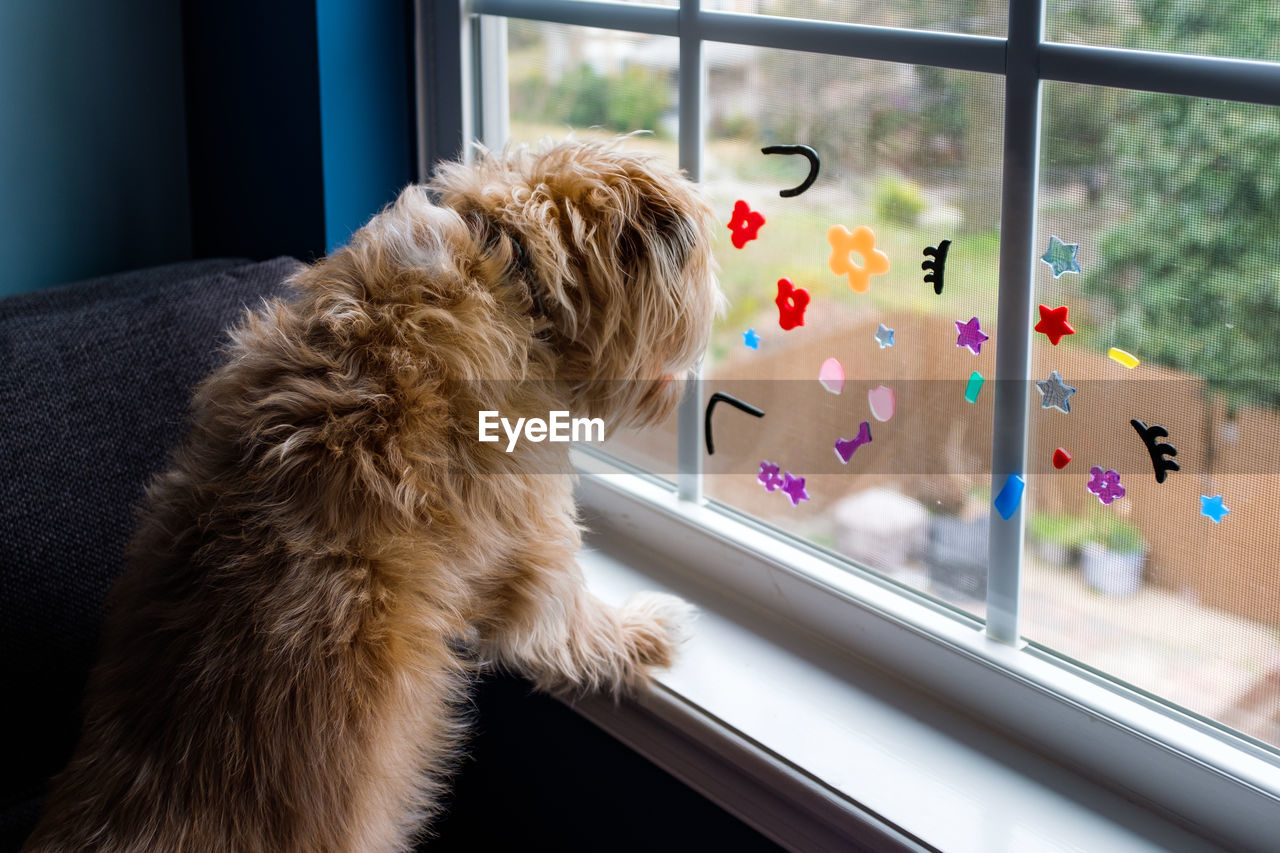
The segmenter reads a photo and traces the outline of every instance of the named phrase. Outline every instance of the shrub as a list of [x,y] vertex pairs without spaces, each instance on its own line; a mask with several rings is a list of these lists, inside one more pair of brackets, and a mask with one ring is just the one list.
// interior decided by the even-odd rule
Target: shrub
[[886,176],[878,181],[873,192],[872,201],[873,211],[879,223],[913,226],[926,207],[927,203],[919,186],[904,178]]

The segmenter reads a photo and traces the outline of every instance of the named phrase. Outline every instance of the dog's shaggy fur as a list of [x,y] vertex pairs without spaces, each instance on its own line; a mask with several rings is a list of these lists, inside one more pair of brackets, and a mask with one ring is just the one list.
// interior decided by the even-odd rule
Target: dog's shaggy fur
[[89,684],[82,740],[69,766],[55,780],[43,818],[26,846],[31,851],[376,851],[404,849],[431,818],[463,731],[456,709],[477,660],[507,667],[551,691],[628,690],[643,684],[649,668],[667,666],[691,611],[671,596],[644,595],[615,610],[588,595],[574,560],[580,537],[567,473],[566,444],[524,443],[508,455],[503,444],[477,442],[477,411],[496,410],[513,419],[566,410],[619,424],[652,422],[670,414],[679,386],[662,378],[687,373],[704,347],[719,298],[710,256],[711,213],[693,185],[675,171],[613,145],[570,142],[442,167],[429,187],[412,186],[333,255],[296,274],[292,298],[268,303],[234,329],[228,360],[197,389],[190,436],[151,488],[126,572],[114,588],[100,658]]

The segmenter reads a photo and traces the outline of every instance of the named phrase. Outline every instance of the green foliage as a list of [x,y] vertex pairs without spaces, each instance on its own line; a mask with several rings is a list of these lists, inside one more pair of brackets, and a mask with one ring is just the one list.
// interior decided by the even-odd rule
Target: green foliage
[[1035,512],[1028,520],[1027,532],[1028,536],[1041,541],[1072,549],[1081,547],[1090,537],[1090,527],[1084,520],[1076,516],[1064,514]]
[[897,225],[912,226],[928,205],[919,186],[907,179],[889,175],[880,179],[875,186],[872,197],[872,208],[878,222]]
[[638,130],[660,131],[659,121],[670,105],[670,84],[660,75],[639,66],[628,67],[619,75],[604,75],[597,72],[585,62],[566,72],[549,92],[542,73],[534,73],[512,85],[511,108],[513,117],[523,121],[542,123],[561,123],[580,128],[603,127],[622,133]]
[[1106,510],[1091,515],[1087,527],[1088,531],[1087,540],[1096,542],[1117,553],[1130,553],[1146,550],[1147,546],[1140,529],[1135,525],[1122,519],[1114,511]]
[[[1116,319],[1115,345],[1143,353],[1143,358],[1200,375],[1233,405],[1249,402],[1280,406],[1280,387],[1274,367],[1280,363],[1280,259],[1275,248],[1280,244],[1280,114],[1273,108],[1147,93],[1127,94],[1117,116],[1125,132],[1113,134],[1119,179],[1129,209],[1122,223],[1101,237],[1099,267],[1085,277],[1085,289]],[[1194,4],[1149,1],[1136,4],[1151,30],[1173,34],[1174,21],[1183,22],[1178,46],[1213,44],[1228,53],[1241,54],[1253,48],[1256,32],[1240,22],[1245,19],[1276,19],[1272,4],[1235,2],[1225,9],[1202,2]]]
[[621,132],[640,130],[660,131],[659,121],[670,105],[670,86],[659,75],[640,66],[627,67],[618,77],[608,79],[609,97],[607,102],[605,124],[612,129]]
[[1063,513],[1033,513],[1028,520],[1027,535],[1037,540],[1070,549],[1078,549],[1088,542],[1095,542],[1113,551],[1127,553],[1146,550],[1146,543],[1139,528],[1135,525],[1122,519],[1112,510],[1100,510],[1089,514],[1087,518]]

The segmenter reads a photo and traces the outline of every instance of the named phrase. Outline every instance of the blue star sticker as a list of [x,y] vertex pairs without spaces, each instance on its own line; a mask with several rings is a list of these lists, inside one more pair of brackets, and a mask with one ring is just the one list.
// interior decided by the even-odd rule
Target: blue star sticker
[[1200,496],[1201,508],[1201,514],[1208,517],[1213,520],[1215,524],[1220,523],[1223,517],[1230,512],[1229,508],[1224,506],[1222,495],[1211,496]]
[[742,334],[745,346],[754,350],[758,350],[760,339],[753,327]]
[[894,346],[894,330],[889,328],[882,323],[880,323],[875,334],[875,338],[881,349]]
[[1055,278],[1059,277],[1067,272],[1080,273],[1081,269],[1077,261],[1078,244],[1066,244],[1055,236],[1051,236],[1048,249],[1040,259],[1051,267]]

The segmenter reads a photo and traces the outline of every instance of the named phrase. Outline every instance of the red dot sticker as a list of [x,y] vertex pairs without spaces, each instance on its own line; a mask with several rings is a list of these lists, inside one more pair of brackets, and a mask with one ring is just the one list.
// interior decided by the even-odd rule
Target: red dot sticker
[[1072,456],[1064,449],[1060,447],[1055,450],[1053,457],[1053,464],[1055,468],[1060,470],[1066,467],[1072,461]]

